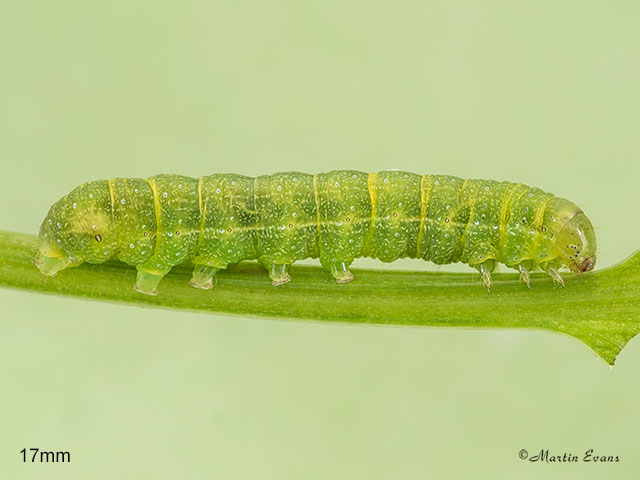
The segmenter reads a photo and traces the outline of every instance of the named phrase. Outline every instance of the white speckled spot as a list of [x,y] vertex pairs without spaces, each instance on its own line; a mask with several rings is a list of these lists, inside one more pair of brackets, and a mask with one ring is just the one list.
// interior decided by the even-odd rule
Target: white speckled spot
[[292,215],[294,217],[296,217],[297,213],[295,212],[293,212]]
[[128,246],[130,246],[130,248],[134,248],[136,246],[132,243]]
[[435,183],[435,185],[439,185],[440,184],[439,180],[437,180],[433,183]]
[[147,254],[146,253],[146,250],[144,250],[140,253],[143,255]]
[[93,193],[90,193],[89,196],[89,198],[93,198],[94,197]]
[[277,187],[278,192],[279,191],[283,190],[282,189],[282,188],[279,184]]
[[395,234],[395,237],[399,237],[399,233],[397,231]]
[[181,189],[183,188],[183,185],[182,184],[178,184],[178,188]]
[[135,188],[134,191],[136,194],[139,193],[139,189]]
[[121,202],[123,205],[126,204],[126,200],[123,198],[122,197]]
[[58,222],[57,225],[57,227],[61,228],[59,227],[61,227],[61,223]]
[[389,182],[388,178],[385,178],[384,181],[384,183],[388,183]]
[[233,216],[231,216],[230,219],[232,221],[236,218]]
[[217,188],[216,191],[217,194],[220,194],[221,193],[221,189],[219,188]]
[[74,210],[75,209],[77,208],[77,203],[74,202],[72,206]]
[[173,235],[173,233],[171,232],[167,232],[167,235],[170,237],[174,236]]
[[178,219],[178,223],[181,224],[183,223],[183,220],[182,219]]
[[477,220],[475,220],[474,225],[477,225],[475,226],[479,225],[480,222]]
[[166,197],[164,198],[168,197],[168,193],[167,192],[163,192],[163,197]]
[[140,228],[145,229],[148,227],[146,225],[141,225],[143,226]]

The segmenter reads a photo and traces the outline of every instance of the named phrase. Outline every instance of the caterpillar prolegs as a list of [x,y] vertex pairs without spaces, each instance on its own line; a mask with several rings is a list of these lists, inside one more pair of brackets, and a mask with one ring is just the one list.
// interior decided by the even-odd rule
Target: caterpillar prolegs
[[289,282],[288,266],[300,259],[317,258],[340,284],[353,280],[349,267],[356,257],[373,257],[388,263],[403,257],[419,258],[441,264],[464,262],[478,270],[487,289],[491,285],[491,273],[498,262],[518,270],[523,281],[529,285],[529,273],[540,268],[562,284],[558,269],[565,266],[577,273],[592,270],[596,259],[596,241],[593,226],[577,205],[536,188],[517,183],[467,179],[441,175],[420,175],[399,171],[372,173],[344,170],[313,175],[297,172],[287,172],[253,178],[232,174],[216,174],[196,179],[178,175],[158,175],[148,179],[120,178],[84,183],[54,204],[41,225],[36,263],[45,276],[84,262],[100,263],[114,257],[138,268],[136,290],[146,294],[156,294],[159,282],[174,266],[190,260],[195,266],[190,284],[203,289],[213,288],[217,271],[242,260],[257,259],[268,271],[274,286]]

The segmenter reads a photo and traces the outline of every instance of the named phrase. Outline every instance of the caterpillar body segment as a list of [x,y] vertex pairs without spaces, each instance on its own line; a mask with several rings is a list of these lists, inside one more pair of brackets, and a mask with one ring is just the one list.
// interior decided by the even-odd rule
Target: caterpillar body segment
[[286,268],[297,260],[316,257],[339,284],[353,280],[349,267],[356,257],[373,257],[389,263],[403,257],[424,259],[439,264],[463,262],[478,270],[485,286],[491,288],[491,274],[498,262],[517,270],[525,284],[530,285],[529,273],[541,268],[559,283],[563,282],[557,270],[565,266],[577,273],[593,269],[596,258],[596,238],[590,221],[575,204],[527,185],[489,180],[467,180],[445,175],[420,175],[399,171],[372,173],[344,170],[313,175],[297,172],[287,172],[253,178],[234,174],[216,174],[198,179],[177,175],[158,175],[148,179],[122,178],[84,183],[54,204],[42,224],[39,237],[40,251],[35,262],[45,276],[84,262],[101,263],[113,257],[138,268],[137,291],[156,295],[159,281],[176,265],[189,261],[195,265],[191,285],[205,290],[215,287],[215,274],[232,263],[255,258],[266,268],[274,286],[291,281]]

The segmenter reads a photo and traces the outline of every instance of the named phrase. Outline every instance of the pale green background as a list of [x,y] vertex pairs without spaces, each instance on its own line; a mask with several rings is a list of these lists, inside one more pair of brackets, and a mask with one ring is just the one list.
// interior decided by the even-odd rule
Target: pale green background
[[[254,175],[293,169],[311,172],[340,168],[378,170],[391,168],[526,182],[578,202],[599,227],[600,267],[619,262],[639,247],[638,201],[640,5],[632,1],[323,1],[147,2],[137,1],[3,1],[0,10],[0,229],[35,233],[50,204],[80,182],[92,179],[174,172],[196,176],[225,171]],[[3,289],[0,293],[0,478],[195,478],[420,479],[435,474],[437,478],[638,478],[638,458],[640,341],[633,340],[611,370],[575,339],[547,333],[349,327],[142,309]],[[589,448],[621,458],[615,465],[523,463],[517,456],[521,449],[580,453]],[[22,464],[20,450],[25,447],[71,451],[71,465]],[[402,268],[435,269],[433,265],[402,261]],[[358,261],[356,266],[380,266],[375,261]]]

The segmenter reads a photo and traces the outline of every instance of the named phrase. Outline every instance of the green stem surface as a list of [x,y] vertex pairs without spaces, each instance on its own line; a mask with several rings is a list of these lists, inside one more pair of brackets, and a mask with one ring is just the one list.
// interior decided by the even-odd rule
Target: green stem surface
[[566,287],[558,287],[544,274],[533,274],[529,289],[512,273],[494,274],[490,293],[482,286],[478,274],[431,272],[356,270],[354,282],[337,285],[331,276],[318,267],[295,266],[290,269],[293,282],[274,288],[262,266],[249,262],[238,264],[218,274],[218,286],[213,290],[199,290],[188,285],[192,269],[187,265],[175,268],[160,284],[160,295],[153,297],[140,294],[132,288],[136,275],[136,269],[119,262],[112,261],[99,265],[86,264],[60,272],[56,278],[43,277],[33,263],[37,249],[37,237],[30,235],[0,231],[0,286],[146,306],[289,319],[304,319],[353,324],[377,324],[479,328],[535,328],[564,333],[580,339],[611,366],[622,349],[640,330],[640,252],[614,267],[587,273],[578,277],[570,273],[565,276]]

